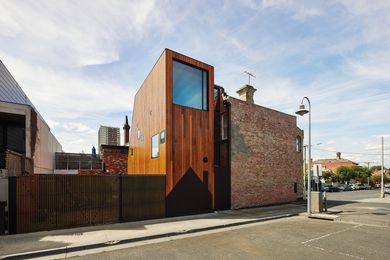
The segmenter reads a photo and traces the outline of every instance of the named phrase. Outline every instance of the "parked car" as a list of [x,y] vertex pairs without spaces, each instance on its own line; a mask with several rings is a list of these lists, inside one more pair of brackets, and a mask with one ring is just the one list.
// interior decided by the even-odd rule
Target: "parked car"
[[386,194],[390,194],[390,186],[386,187],[385,186],[384,193]]
[[339,188],[335,186],[329,185],[324,185],[323,187],[322,185],[321,191],[332,192],[338,192],[339,190]]
[[362,184],[361,188],[362,187],[361,189],[368,190],[372,189],[370,188],[372,187],[368,184]]
[[354,183],[356,184],[352,184],[351,188],[354,190],[360,190],[360,184]]
[[380,183],[376,183],[374,187],[377,188],[381,188],[381,184]]
[[353,190],[351,186],[344,184],[340,185],[338,187],[340,191],[352,191]]

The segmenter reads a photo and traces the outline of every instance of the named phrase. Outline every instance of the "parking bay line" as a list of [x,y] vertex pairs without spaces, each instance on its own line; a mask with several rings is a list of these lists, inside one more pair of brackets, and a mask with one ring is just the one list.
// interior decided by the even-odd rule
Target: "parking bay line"
[[309,243],[328,237],[351,230],[359,227],[364,226],[364,224],[358,224],[351,227],[341,230],[323,235],[322,236],[307,240],[307,241],[302,242],[300,243],[306,247],[309,247],[317,249],[322,251],[326,251],[330,253],[336,253],[345,256],[358,259],[365,259],[362,257],[353,255],[346,253],[333,251],[333,250],[323,248],[318,246],[310,245]]

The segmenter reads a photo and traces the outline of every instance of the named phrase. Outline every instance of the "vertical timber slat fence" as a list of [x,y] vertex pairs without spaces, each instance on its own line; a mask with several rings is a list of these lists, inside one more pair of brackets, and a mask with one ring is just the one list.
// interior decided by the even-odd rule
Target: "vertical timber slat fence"
[[115,175],[105,176],[83,175],[37,175],[9,177],[9,230],[12,234],[95,225],[159,218],[165,217],[165,175],[154,175]]

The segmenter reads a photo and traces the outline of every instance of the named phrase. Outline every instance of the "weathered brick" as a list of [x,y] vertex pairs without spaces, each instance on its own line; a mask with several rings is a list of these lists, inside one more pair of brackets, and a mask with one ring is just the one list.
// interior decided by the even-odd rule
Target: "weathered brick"
[[128,147],[126,146],[116,146],[102,145],[102,159],[105,166],[106,174],[127,174],[128,154]]
[[78,172],[78,174],[83,175],[99,175],[103,174],[103,170],[99,169],[79,169]]
[[[267,108],[233,98],[230,98],[231,106],[231,208],[237,208],[250,207],[288,202],[297,200],[297,198],[302,196],[303,185],[302,152],[296,152],[296,139],[298,135],[303,138],[303,131],[296,126],[296,117]],[[297,193],[294,192],[294,182],[297,186]]]

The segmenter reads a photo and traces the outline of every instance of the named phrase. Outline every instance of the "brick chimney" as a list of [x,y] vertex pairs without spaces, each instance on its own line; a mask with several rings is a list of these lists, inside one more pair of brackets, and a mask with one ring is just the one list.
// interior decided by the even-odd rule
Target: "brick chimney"
[[254,104],[254,98],[253,100],[254,92],[258,90],[256,89],[252,86],[247,84],[244,84],[236,93],[240,94],[239,95],[239,99],[245,101],[250,104]]
[[129,143],[129,139],[130,125],[128,123],[128,116],[125,116],[125,123],[123,128],[124,130],[124,145],[127,145],[128,147]]
[[336,153],[337,160],[341,160],[341,153],[339,152]]

